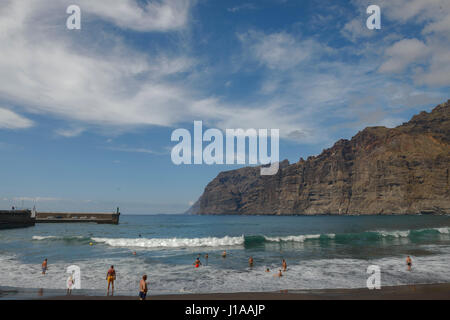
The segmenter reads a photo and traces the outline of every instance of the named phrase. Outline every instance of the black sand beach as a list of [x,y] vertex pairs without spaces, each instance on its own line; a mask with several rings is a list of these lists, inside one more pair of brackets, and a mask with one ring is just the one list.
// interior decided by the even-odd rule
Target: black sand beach
[[[252,300],[256,301],[263,300],[450,300],[450,282],[443,284],[429,284],[413,285],[391,286],[383,287],[378,290],[370,290],[365,288],[351,289],[333,289],[319,290],[291,291],[244,293],[224,293],[202,294],[185,294],[163,295],[149,295],[147,300]],[[58,296],[41,298],[44,300],[138,300],[138,296],[95,296],[77,295],[75,291],[71,296]]]

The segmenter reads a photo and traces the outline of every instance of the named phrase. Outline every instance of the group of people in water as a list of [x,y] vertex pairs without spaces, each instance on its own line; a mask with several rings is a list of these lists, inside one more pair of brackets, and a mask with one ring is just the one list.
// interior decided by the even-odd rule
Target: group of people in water
[[[279,272],[274,275],[275,276],[281,277],[282,275],[282,270],[283,272],[287,271],[287,264],[285,260],[286,259],[282,259],[282,267],[279,271]],[[195,268],[198,268],[203,265],[200,259],[201,255],[199,253],[196,259],[193,264]],[[250,256],[248,260],[249,267],[253,269],[254,264],[254,260],[252,256]],[[223,259],[227,257],[227,252],[223,251],[221,255]],[[206,267],[208,264],[208,259],[209,257],[207,252],[205,255]],[[270,272],[270,268],[266,268],[266,272]]]
[[[111,287],[112,296],[114,293],[114,283],[116,279],[116,272],[113,265],[111,265],[107,272],[106,276],[107,286],[107,295],[109,295]],[[139,300],[145,300],[148,292],[147,275],[144,274],[141,279],[139,285]],[[281,269],[273,276],[278,277],[283,277],[283,272],[287,272],[287,264],[285,259],[282,259],[281,265]],[[48,269],[48,260],[46,257],[41,265],[42,269],[42,275],[45,275]],[[203,264],[200,260],[201,255],[199,253],[197,257],[193,264],[195,268],[199,268]],[[406,259],[407,270],[411,272],[412,264],[412,259],[408,255]],[[251,255],[248,260],[249,267],[253,268],[254,264],[254,260]],[[208,253],[204,255],[206,266],[208,265]],[[223,251],[221,255],[223,259],[227,257],[227,252]],[[266,268],[265,272],[269,273],[271,269]],[[136,255],[136,252],[133,252],[133,255]],[[69,294],[69,288],[68,291]]]

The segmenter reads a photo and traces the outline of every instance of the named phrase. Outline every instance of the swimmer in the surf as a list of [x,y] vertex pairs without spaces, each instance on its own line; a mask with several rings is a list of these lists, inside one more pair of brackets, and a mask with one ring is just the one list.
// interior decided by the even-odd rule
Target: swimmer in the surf
[[205,254],[205,258],[206,262],[205,265],[208,266],[208,256],[209,258],[208,253]]
[[196,267],[194,268],[197,268],[202,265],[202,264],[199,258],[197,257],[195,262],[192,264]]
[[251,267],[252,269],[253,265],[254,262],[252,257],[250,257],[248,261],[250,269]]
[[226,258],[227,254],[225,250],[224,250],[222,254],[222,258]]

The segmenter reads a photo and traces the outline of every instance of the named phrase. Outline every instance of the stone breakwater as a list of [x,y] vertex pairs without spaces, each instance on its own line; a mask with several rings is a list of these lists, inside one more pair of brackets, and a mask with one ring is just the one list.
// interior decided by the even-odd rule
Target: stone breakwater
[[0,229],[22,228],[26,227],[35,226],[35,219],[30,215],[32,214],[30,210],[0,210]]

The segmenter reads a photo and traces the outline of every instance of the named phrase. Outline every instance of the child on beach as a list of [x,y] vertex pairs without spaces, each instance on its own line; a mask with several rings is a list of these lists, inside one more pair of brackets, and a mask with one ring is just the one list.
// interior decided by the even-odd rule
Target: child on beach
[[73,275],[71,274],[68,279],[67,284],[67,295],[70,295],[72,291],[73,286],[75,282],[73,278]]

